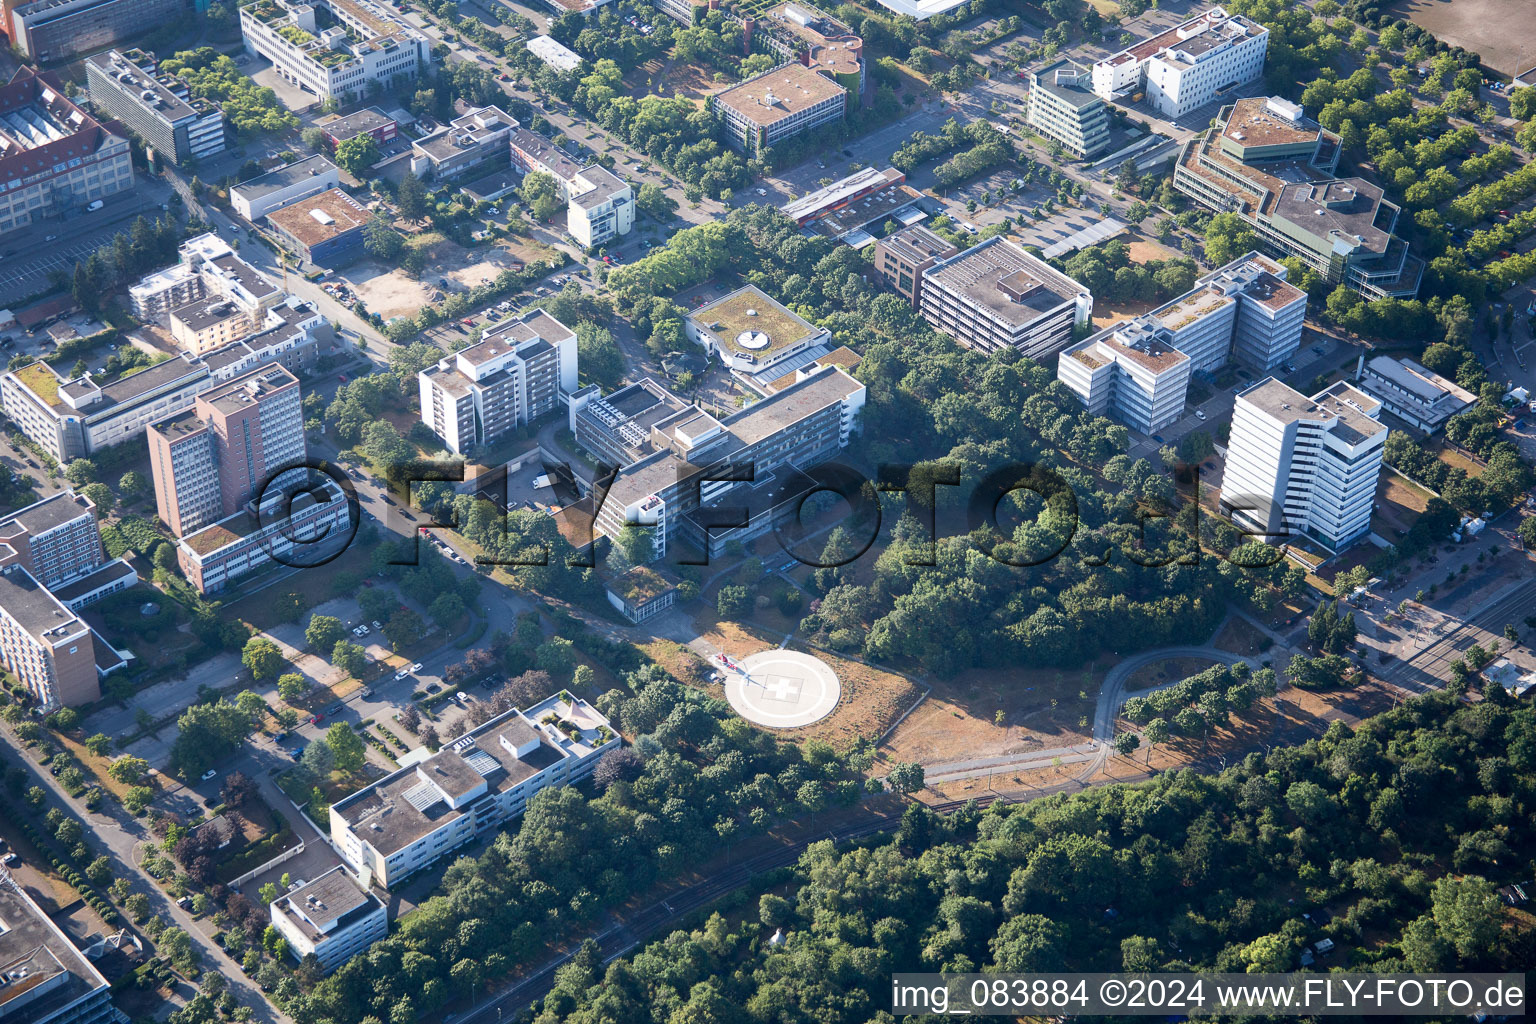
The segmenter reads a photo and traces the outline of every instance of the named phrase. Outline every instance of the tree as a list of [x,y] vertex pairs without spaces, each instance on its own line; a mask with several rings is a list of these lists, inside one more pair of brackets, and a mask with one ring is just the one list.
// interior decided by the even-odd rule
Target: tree
[[519,197],[529,208],[536,220],[549,221],[565,207],[564,197],[558,182],[552,175],[542,172],[532,172],[526,176],[518,191]]
[[366,760],[366,751],[362,741],[348,723],[338,722],[331,725],[327,731],[325,739],[334,756],[334,763],[336,770],[349,774],[358,771]]
[[363,177],[368,169],[379,160],[381,155],[377,142],[371,134],[363,133],[341,142],[335,148],[334,159],[337,164],[356,177]]
[[282,652],[275,642],[263,636],[254,636],[247,641],[242,652],[242,662],[257,680],[268,678],[276,674],[283,662]]
[[107,769],[109,774],[116,780],[126,785],[133,786],[143,779],[151,767],[147,760],[131,755],[125,754],[114,761]]
[[341,669],[354,678],[360,678],[367,663],[366,653],[362,647],[350,641],[343,640],[336,643],[332,650],[331,661],[334,666]]
[[1257,248],[1257,240],[1251,229],[1236,213],[1219,213],[1212,217],[1206,228],[1206,258],[1209,263],[1218,266],[1228,263],[1247,252]]
[[149,489],[149,482],[138,470],[129,470],[121,476],[118,487],[120,492],[129,497],[135,497],[144,493]]
[[84,743],[89,752],[97,756],[105,756],[110,750],[112,743],[111,739],[106,734],[98,732],[89,737]]
[[312,778],[322,782],[328,779],[335,766],[335,756],[327,735],[325,739],[312,742],[306,747],[300,758],[300,764]]
[[464,602],[455,592],[444,592],[434,599],[428,608],[428,614],[436,624],[443,628],[447,628],[457,622],[464,615],[466,610]]
[[390,641],[392,648],[397,651],[418,641],[425,635],[426,629],[425,624],[420,615],[413,610],[407,608],[396,611],[384,625],[383,632]]
[[921,789],[925,786],[925,777],[923,765],[912,762],[900,762],[893,765],[887,775],[887,781],[891,788],[898,793],[905,795]]
[[672,217],[679,204],[661,187],[653,183],[643,183],[636,194],[636,204],[640,210],[658,221],[667,221]]
[[749,592],[746,587],[739,585],[727,585],[721,587],[717,596],[717,611],[722,618],[736,620],[745,616],[751,609],[751,600]]
[[110,488],[100,482],[91,482],[81,489],[81,493],[95,505],[95,515],[98,520],[103,519],[111,512],[116,502],[116,498]]
[[240,771],[235,771],[225,776],[221,788],[221,798],[227,807],[239,808],[258,796],[258,787],[254,780]]
[[426,189],[418,177],[411,171],[407,171],[396,190],[396,204],[401,217],[409,223],[418,223],[426,216],[427,208]]
[[346,635],[345,628],[339,619],[333,616],[316,614],[311,616],[305,634],[306,642],[311,649],[317,651],[333,650],[338,641],[344,640]]
[[301,138],[305,146],[314,152],[322,154],[328,152],[329,144],[327,135],[321,128],[311,126],[302,130]]
[[363,229],[364,247],[368,254],[384,262],[394,262],[405,247],[405,239],[381,216],[376,214],[368,220]]
[[97,469],[95,465],[91,460],[83,458],[77,458],[70,461],[65,470],[65,478],[72,485],[78,488],[82,488],[96,479]]
[[1140,747],[1141,743],[1141,736],[1133,732],[1124,732],[1115,737],[1114,744],[1116,752],[1122,756],[1127,756]]
[[301,673],[285,673],[280,676],[277,683],[279,696],[282,700],[292,703],[301,697],[308,691],[309,687]]
[[186,776],[199,774],[211,764],[233,753],[249,734],[254,725],[248,716],[235,705],[224,699],[215,702],[192,705],[178,719],[178,735],[171,749],[170,764],[173,772]]

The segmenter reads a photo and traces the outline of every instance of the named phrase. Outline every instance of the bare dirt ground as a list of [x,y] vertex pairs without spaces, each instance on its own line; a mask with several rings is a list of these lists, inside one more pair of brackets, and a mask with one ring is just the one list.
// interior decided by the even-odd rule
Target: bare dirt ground
[[1170,658],[1149,664],[1135,671],[1127,678],[1125,688],[1127,693],[1133,694],[1153,687],[1187,678],[1200,672],[1214,664],[1211,659],[1196,657]]
[[427,261],[422,281],[414,280],[401,270],[387,268],[373,261],[361,261],[348,268],[344,275],[371,311],[376,311],[387,321],[393,317],[411,315],[430,303],[438,278],[450,279],[452,290],[462,290],[488,282],[507,269],[512,269],[548,255],[551,250],[539,243],[520,239],[505,240],[491,246],[469,249],[438,235],[435,240],[424,239]]
[[1147,312],[1155,307],[1155,303],[1149,302],[1129,301],[1116,303],[1105,300],[1096,300],[1093,307],[1092,322],[1096,328],[1104,328],[1121,321],[1126,320]]
[[376,312],[386,321],[398,316],[410,316],[430,303],[431,288],[424,282],[411,279],[404,271],[387,269],[380,264],[370,261],[362,261],[347,268],[346,277],[369,310]]
[[1164,260],[1182,257],[1182,253],[1155,241],[1141,238],[1128,241],[1130,259],[1133,263],[1142,264],[1156,260]]
[[623,79],[632,96],[639,98],[649,95],[673,96],[678,95],[691,100],[702,101],[736,83],[731,81],[715,82],[712,71],[693,64],[671,60],[653,60],[628,72]]
[[969,670],[950,680],[934,680],[929,698],[898,727],[881,749],[882,758],[889,762],[915,761],[928,762],[1021,753],[1076,744],[1088,739],[1089,729],[1081,724],[1085,715],[1091,720],[1103,674],[1096,665],[1085,671],[1064,672],[1048,669]]
[[1536,60],[1536,51],[1529,45],[1532,12],[1530,0],[1400,0],[1385,6],[1384,15],[1393,18],[1405,18],[1434,33],[1437,38],[1449,44],[1477,52],[1488,67],[1510,75],[1524,73]]

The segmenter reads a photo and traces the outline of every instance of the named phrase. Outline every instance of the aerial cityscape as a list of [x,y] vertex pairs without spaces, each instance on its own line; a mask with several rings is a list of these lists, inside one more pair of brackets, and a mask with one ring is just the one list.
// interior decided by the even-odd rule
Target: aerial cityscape
[[1022,1021],[1362,1016],[1445,1022],[1520,1018],[1536,942],[1536,17],[1523,0],[0,0],[0,1024],[866,1024],[981,1014]]

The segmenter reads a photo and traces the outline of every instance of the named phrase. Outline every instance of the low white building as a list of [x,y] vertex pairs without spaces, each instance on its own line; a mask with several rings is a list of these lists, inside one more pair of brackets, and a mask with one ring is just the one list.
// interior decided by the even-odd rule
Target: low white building
[[1336,551],[1368,533],[1388,428],[1378,420],[1382,403],[1344,382],[1336,383],[1309,398],[1271,377],[1237,394],[1220,496],[1221,509],[1260,538],[1277,543],[1301,533]]
[[319,877],[273,900],[269,906],[272,925],[287,942],[290,954],[299,962],[312,953],[328,975],[352,957],[388,935],[387,909],[376,895],[360,886],[343,866],[337,866]]
[[684,322],[686,336],[716,357],[729,369],[754,374],[803,352],[824,344],[831,336],[827,330],[810,323],[753,285],[746,285],[690,312]]
[[[431,59],[430,41],[423,33],[401,21],[385,4],[376,0],[261,0],[240,7],[240,23],[246,49],[272,62],[274,71],[284,79],[315,95],[319,101],[363,97],[377,84],[388,91],[404,80],[416,77]],[[322,29],[316,15],[317,7],[327,12],[330,24]]]
[[547,65],[560,72],[568,72],[580,69],[584,61],[579,55],[548,35],[534,35],[526,44],[526,48]]
[[1414,427],[1431,433],[1443,427],[1449,418],[1476,403],[1478,399],[1475,394],[1412,360],[1377,355],[1366,363],[1359,381],[1362,389],[1381,401],[1386,411]]
[[230,204],[240,216],[253,223],[263,218],[271,211],[340,186],[339,170],[331,161],[322,156],[316,155],[284,166],[238,184],[230,189]]
[[386,890],[480,836],[521,816],[535,793],[552,786],[573,784],[590,775],[602,755],[623,743],[606,718],[587,703],[562,691],[525,710],[514,709],[495,717],[426,757],[330,805],[331,842],[351,868]]

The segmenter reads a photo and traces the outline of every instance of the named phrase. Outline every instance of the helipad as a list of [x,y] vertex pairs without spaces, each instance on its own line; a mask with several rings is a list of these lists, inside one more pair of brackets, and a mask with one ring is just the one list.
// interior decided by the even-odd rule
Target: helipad
[[828,716],[839,702],[841,689],[836,675],[826,663],[811,655],[785,650],[769,650],[733,662],[735,670],[724,664],[726,696],[733,708],[751,723],[772,728],[792,728],[810,725]]

